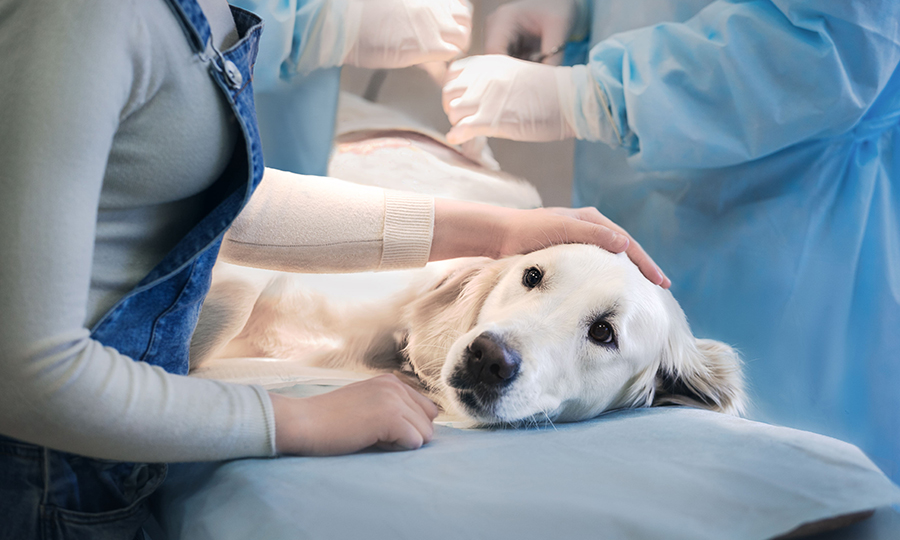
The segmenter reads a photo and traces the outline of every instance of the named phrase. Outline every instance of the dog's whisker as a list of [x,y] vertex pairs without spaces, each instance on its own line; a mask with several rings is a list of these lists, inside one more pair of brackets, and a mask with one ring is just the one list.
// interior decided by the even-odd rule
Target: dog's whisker
[[541,243],[542,249],[545,249],[550,246],[554,245],[552,239],[547,232],[542,229],[541,231],[544,235],[546,237],[547,243],[548,244]]
[[558,430],[553,422],[551,418],[545,409],[541,408],[541,411],[546,418],[547,421],[554,430],[554,431],[558,431]]

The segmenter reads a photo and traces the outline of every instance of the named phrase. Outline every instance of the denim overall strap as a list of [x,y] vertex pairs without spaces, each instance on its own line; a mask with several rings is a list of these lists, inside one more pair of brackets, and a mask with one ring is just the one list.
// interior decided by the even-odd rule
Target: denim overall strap
[[[171,373],[187,373],[190,338],[211,279],[211,270],[225,231],[248,200],[264,173],[250,80],[262,25],[260,19],[248,12],[231,8],[241,40],[230,49],[221,53],[212,44],[209,24],[194,0],[167,0],[179,19],[194,53],[208,65],[210,74],[227,98],[239,123],[242,136],[226,169],[209,191],[211,211],[167,254],[165,258],[92,328],[92,338],[133,358],[161,366]],[[165,480],[166,464],[130,463],[93,459],[40,447],[0,436],[0,540],[88,540],[143,540],[142,525],[150,515],[148,496]]]
[[212,268],[224,233],[248,200],[263,175],[263,164],[251,84],[252,65],[256,58],[258,37],[261,30],[258,17],[237,8],[231,9],[242,39],[226,52],[219,52],[212,44],[208,23],[196,3],[189,0],[169,0],[182,22],[191,44],[198,56],[208,63],[211,75],[228,99],[240,124],[244,145],[238,144],[231,162],[212,189],[218,191],[220,199],[217,206],[197,224],[143,280],[96,323],[92,330],[92,338],[134,359],[157,365],[172,373],[187,374],[189,344],[203,300],[209,288]]

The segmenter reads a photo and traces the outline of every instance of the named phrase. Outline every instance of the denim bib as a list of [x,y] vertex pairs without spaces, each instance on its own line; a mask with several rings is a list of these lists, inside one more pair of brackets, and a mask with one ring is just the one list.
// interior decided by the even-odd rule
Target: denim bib
[[[228,100],[239,123],[242,136],[227,167],[210,190],[214,208],[168,253],[162,261],[91,328],[91,338],[137,360],[160,366],[170,373],[187,374],[189,363],[189,345],[205,295],[210,287],[211,273],[224,234],[262,178],[264,169],[254,104],[251,77],[262,26],[259,17],[232,6],[232,13],[241,40],[224,53],[212,46],[210,25],[195,0],[167,0],[182,25],[193,52],[209,65],[209,73]],[[141,526],[149,515],[147,497],[164,481],[166,464],[128,463],[87,458],[0,437],[0,498],[3,502],[0,511],[0,540],[55,539],[124,539],[143,538]]]
[[169,0],[181,17],[195,52],[209,62],[211,75],[228,99],[240,124],[244,145],[238,144],[230,163],[212,189],[219,191],[221,202],[195,226],[136,287],[121,299],[92,328],[92,338],[134,359],[157,365],[172,373],[184,374],[188,373],[188,348],[201,306],[210,285],[211,269],[216,259],[223,234],[249,199],[263,174],[263,162],[254,106],[250,69],[257,53],[257,42],[260,31],[258,16],[236,8],[231,8],[241,39],[230,51],[219,53],[210,45],[210,30],[206,20],[196,3],[189,0]]

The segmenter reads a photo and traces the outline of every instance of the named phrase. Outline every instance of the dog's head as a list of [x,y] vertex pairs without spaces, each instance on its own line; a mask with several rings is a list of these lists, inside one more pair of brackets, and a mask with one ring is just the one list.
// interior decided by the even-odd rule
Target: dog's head
[[406,353],[417,374],[445,408],[486,424],[577,420],[590,418],[611,409],[669,404],[685,404],[738,415],[744,410],[743,381],[738,356],[729,346],[719,342],[694,338],[679,305],[669,292],[648,282],[624,254],[615,255],[589,245],[563,245],[497,261],[480,260],[447,275],[407,308],[409,332]]

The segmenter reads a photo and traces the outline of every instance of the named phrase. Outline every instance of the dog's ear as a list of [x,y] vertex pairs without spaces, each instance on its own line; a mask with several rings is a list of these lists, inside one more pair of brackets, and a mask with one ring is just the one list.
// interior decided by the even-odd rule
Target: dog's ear
[[417,297],[407,305],[404,314],[405,326],[409,332],[405,352],[417,375],[431,385],[438,381],[448,351],[459,336],[468,331],[475,325],[483,304],[512,258],[497,261],[479,258],[470,260],[425,287]]
[[740,358],[736,351],[726,344],[717,341],[690,337],[670,344],[669,356],[661,364],[656,374],[654,396],[652,402],[653,406],[677,404],[697,407],[735,415],[743,415],[746,407],[746,398]]
[[471,259],[471,260],[447,273],[426,287],[406,308],[410,326],[417,328],[430,324],[438,324],[443,330],[450,326],[466,330],[474,324],[482,305],[507,265],[507,260],[497,261],[484,258]]

